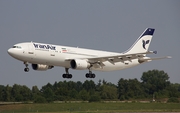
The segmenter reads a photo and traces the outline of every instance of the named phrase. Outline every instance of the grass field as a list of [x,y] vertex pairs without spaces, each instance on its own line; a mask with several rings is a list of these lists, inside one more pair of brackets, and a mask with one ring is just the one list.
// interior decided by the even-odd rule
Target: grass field
[[52,103],[50,104],[22,104],[4,105],[0,105],[0,113],[35,113],[39,112],[46,113],[68,113],[72,112],[77,113],[108,113],[127,112],[180,112],[180,103],[60,103],[58,104]]

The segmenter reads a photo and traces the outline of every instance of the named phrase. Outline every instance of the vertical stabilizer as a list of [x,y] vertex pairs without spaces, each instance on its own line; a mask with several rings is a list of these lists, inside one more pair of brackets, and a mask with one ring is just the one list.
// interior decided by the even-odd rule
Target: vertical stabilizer
[[153,34],[155,30],[156,29],[150,28],[146,28],[145,30],[136,41],[128,50],[123,53],[129,54],[136,53],[140,53],[147,52],[153,36]]

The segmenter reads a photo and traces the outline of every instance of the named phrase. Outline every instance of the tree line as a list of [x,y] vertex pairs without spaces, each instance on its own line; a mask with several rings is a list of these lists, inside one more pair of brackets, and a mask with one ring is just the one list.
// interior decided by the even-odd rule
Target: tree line
[[136,100],[151,99],[152,101],[152,98],[157,99],[170,98],[174,99],[178,102],[178,98],[180,98],[180,84],[176,83],[170,83],[168,74],[163,71],[155,70],[150,70],[148,71],[143,73],[140,81],[135,78],[133,79],[126,79],[120,78],[117,84],[113,84],[104,80],[99,80],[98,83],[93,83],[95,82],[91,80],[87,80],[82,83],[83,82],[77,81],[78,82],[70,81],[64,81],[56,82],[53,84],[48,83],[45,85],[40,89],[39,90],[37,86],[33,86],[32,89],[31,89],[24,85],[21,85],[15,84],[12,86],[7,85],[7,86],[0,85],[0,101],[11,102],[21,102],[32,101],[36,103],[41,103],[57,101],[87,101],[91,102],[105,100],[111,101],[112,100],[122,100],[120,101],[129,100]]

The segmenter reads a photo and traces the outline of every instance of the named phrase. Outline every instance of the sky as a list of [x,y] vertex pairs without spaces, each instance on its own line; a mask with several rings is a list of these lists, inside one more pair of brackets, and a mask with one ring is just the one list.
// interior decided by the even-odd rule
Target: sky
[[[137,78],[139,81],[143,72],[154,69],[163,70],[168,73],[170,82],[175,83],[180,83],[180,58],[179,60],[180,52],[179,53],[180,45],[180,4],[179,0],[124,0],[15,0],[0,0],[0,52],[1,50],[0,61],[1,66],[0,71],[0,85],[9,85],[11,86],[15,84],[25,85],[31,88],[31,87],[36,85],[40,88],[48,83],[54,84],[55,82],[64,81],[64,80],[77,82],[78,81],[84,82],[86,80],[92,80],[96,83],[103,79],[116,85],[121,78],[128,79],[132,79]],[[108,72],[93,71],[96,75],[96,79],[88,79],[84,76],[89,70],[69,70],[73,77],[72,79],[66,79],[62,78],[62,74],[66,72],[63,67],[56,67],[50,70],[44,71],[35,71],[29,66],[31,70],[27,73],[24,72],[24,66],[23,62],[17,60],[8,55],[7,50],[17,43],[24,42],[30,42],[30,41],[77,47],[117,52],[123,52],[130,47],[147,27],[155,28],[155,32],[149,50],[158,50],[158,54],[149,56],[156,57],[169,55],[173,57],[170,59],[159,60],[123,70]]]

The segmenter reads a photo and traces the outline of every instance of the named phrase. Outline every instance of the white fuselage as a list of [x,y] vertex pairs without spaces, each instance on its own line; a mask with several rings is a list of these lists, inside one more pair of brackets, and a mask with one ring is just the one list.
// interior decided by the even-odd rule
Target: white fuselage
[[[83,59],[87,58],[92,58],[108,56],[119,55],[123,55],[122,53],[118,53],[112,52],[103,51],[87,49],[72,47],[64,46],[60,46],[56,45],[39,43],[33,42],[27,42],[25,43],[20,43],[13,46],[13,48],[10,48],[8,51],[9,54],[13,57],[21,61],[30,63],[35,64],[41,64],[55,66],[59,66],[67,68],[71,68],[70,61],[67,59],[79,59],[83,58]],[[105,65],[101,68],[96,68],[92,67],[92,70],[107,71],[120,70],[126,68],[127,68],[138,65],[139,64],[138,59],[131,59],[133,60],[128,60],[121,62],[112,63],[108,61],[104,61],[103,64]]]
[[89,71],[90,72],[85,74],[86,78],[95,78],[96,74],[92,73],[92,70],[105,71],[110,71],[119,70],[135,66],[141,64],[145,62],[149,62],[155,60],[163,59],[167,58],[171,58],[170,56],[160,57],[155,58],[147,57],[145,56],[148,54],[155,54],[158,52],[156,51],[149,51],[148,49],[150,45],[155,29],[151,28],[146,28],[145,30],[140,36],[128,50],[122,53],[110,52],[97,50],[87,49],[75,47],[61,46],[57,45],[40,43],[32,42],[28,42],[16,44],[11,48],[8,51],[9,55],[19,60],[24,62],[25,66],[24,71],[29,72],[28,63],[32,63],[32,69],[45,71],[46,70],[51,69],[55,66],[60,66],[65,68],[66,73],[61,76],[64,78],[72,78],[72,74],[69,73],[69,68],[75,69],[78,70],[83,70],[88,69]]
[[154,58],[146,57],[147,54],[155,54],[158,52],[156,51],[149,51],[148,49],[150,45],[155,29],[151,28],[146,28],[145,30],[140,36],[128,50],[122,53],[110,52],[97,50],[87,49],[75,47],[61,46],[57,45],[40,43],[32,42],[28,42],[16,44],[11,48],[8,51],[9,55],[19,60],[24,62],[25,66],[24,71],[29,72],[28,63],[32,63],[32,69],[35,70],[40,70],[44,71],[50,69],[51,69],[55,66],[60,66],[65,68],[65,74],[62,75],[63,78],[72,78],[72,74],[69,73],[69,68],[75,69],[78,70],[83,70],[88,69],[89,71],[90,72],[85,74],[86,78],[95,78],[96,74],[92,73],[92,70],[105,71],[110,71],[119,70],[135,66],[141,64],[145,62],[149,62],[155,60],[163,59],[167,58],[171,58],[170,56],[160,57]]

